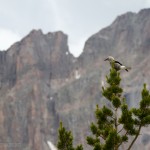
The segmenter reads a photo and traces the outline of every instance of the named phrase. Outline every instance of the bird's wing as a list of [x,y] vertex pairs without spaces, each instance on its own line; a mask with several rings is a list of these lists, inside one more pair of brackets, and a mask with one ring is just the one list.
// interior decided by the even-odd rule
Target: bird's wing
[[120,62],[116,61],[114,62],[117,63],[121,65],[122,65]]

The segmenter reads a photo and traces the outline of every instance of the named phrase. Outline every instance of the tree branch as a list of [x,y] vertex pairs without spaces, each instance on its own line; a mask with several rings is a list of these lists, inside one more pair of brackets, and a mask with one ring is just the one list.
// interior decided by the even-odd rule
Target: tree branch
[[129,146],[127,150],[130,150],[136,140],[139,135],[142,125],[140,124],[137,135],[135,137]]
[[124,127],[121,128],[123,129],[121,129],[116,133],[119,134],[122,130],[123,132]]
[[[118,120],[117,115],[117,111],[118,109],[116,107],[115,112],[115,124],[116,134],[118,131],[118,122],[117,124]],[[118,150],[118,145],[116,143],[115,148],[115,150]]]
[[117,119],[117,107],[115,110],[115,117],[114,122],[115,120],[115,127],[117,133],[117,126],[118,128]]

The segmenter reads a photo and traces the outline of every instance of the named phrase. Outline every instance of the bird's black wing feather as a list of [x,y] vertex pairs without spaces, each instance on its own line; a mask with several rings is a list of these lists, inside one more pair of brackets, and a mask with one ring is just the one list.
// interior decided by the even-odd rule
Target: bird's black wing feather
[[122,65],[120,62],[116,61],[114,62],[117,63],[121,65]]

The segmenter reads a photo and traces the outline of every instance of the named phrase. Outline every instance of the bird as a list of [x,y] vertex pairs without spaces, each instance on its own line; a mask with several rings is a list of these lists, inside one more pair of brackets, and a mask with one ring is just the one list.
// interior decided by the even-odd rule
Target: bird
[[128,67],[127,67],[123,65],[123,64],[118,61],[117,61],[111,56],[107,56],[109,57],[104,60],[105,61],[109,61],[112,68],[113,67],[116,71],[125,70],[128,72],[130,68],[131,69],[132,68]]

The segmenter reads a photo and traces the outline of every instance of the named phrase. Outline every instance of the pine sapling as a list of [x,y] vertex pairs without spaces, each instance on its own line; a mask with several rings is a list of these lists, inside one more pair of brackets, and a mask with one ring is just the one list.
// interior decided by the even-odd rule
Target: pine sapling
[[[142,92],[142,99],[140,103],[140,107],[139,108],[135,108],[129,109],[125,98],[122,96],[123,90],[120,85],[121,80],[119,71],[118,73],[113,67],[110,71],[110,75],[105,77],[106,78],[108,85],[106,88],[102,87],[102,93],[105,98],[109,101],[110,105],[109,107],[105,106],[101,108],[97,105],[95,113],[96,119],[96,123],[91,122],[91,131],[93,135],[94,136],[88,136],[87,139],[87,143],[92,146],[95,150],[118,150],[121,145],[128,142],[127,146],[128,144],[127,150],[130,150],[140,133],[141,128],[149,124],[150,124],[150,95],[147,89],[146,90],[146,86],[144,83],[144,88]],[[129,143],[129,137],[133,137],[131,143]]]
[[67,131],[63,126],[62,122],[60,122],[59,133],[58,141],[57,146],[58,150],[83,150],[83,149],[82,145],[80,145],[75,148],[73,146],[73,137],[71,131]]

